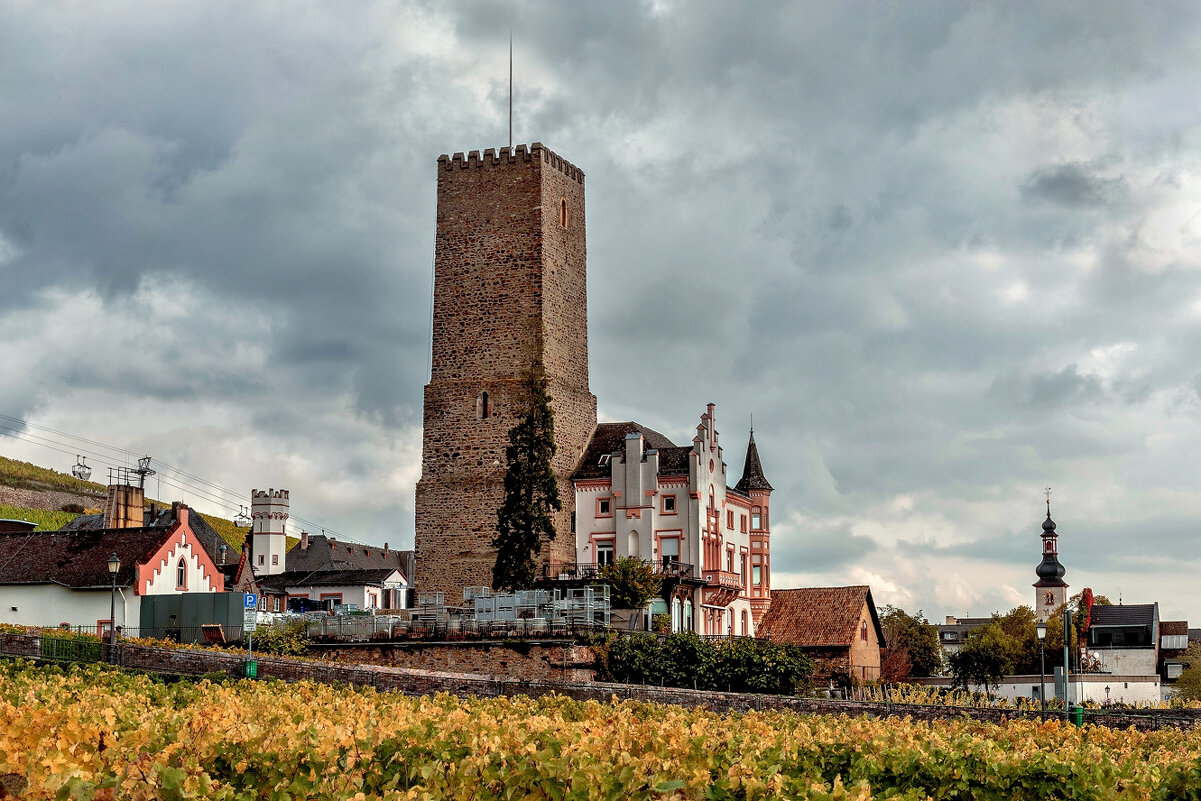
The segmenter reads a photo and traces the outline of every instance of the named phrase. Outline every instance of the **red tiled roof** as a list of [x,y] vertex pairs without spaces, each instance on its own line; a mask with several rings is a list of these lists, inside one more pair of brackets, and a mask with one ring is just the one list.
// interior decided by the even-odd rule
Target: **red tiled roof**
[[772,590],[770,606],[757,628],[758,636],[770,636],[773,641],[811,647],[850,646],[859,634],[858,626],[863,605],[867,604],[880,645],[884,646],[884,638],[871,595],[870,587],[865,584],[845,587],[824,587]]

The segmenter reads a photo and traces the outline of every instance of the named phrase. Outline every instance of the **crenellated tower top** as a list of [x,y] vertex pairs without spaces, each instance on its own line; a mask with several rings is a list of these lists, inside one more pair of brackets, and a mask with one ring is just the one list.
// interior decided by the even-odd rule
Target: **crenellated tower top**
[[524,143],[513,148],[503,147],[499,149],[491,148],[485,149],[482,154],[478,149],[467,153],[457,152],[452,155],[443,154],[438,157],[439,168],[446,170],[466,169],[521,162],[528,162],[537,159],[561,172],[566,176],[580,184],[584,183],[584,174],[582,170],[561,157],[539,142],[535,142],[527,147]]

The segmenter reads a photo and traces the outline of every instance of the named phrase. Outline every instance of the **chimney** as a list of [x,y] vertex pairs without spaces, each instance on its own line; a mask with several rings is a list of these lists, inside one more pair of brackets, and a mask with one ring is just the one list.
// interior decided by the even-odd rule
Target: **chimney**
[[307,530],[302,530],[300,538],[299,548],[303,551],[307,551],[309,547],[309,535]]
[[385,555],[387,555],[389,551],[389,545],[386,541],[383,546],[383,548]]
[[128,484],[110,483],[108,487],[108,494],[106,502],[104,526],[109,529],[118,529],[138,527],[144,525],[144,491],[140,488]]

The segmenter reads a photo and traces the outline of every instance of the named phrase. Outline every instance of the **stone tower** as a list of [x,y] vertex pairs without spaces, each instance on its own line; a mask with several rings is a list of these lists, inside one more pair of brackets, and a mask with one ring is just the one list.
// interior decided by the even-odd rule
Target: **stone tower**
[[290,502],[288,490],[263,490],[253,489],[251,496],[251,517],[252,521],[251,540],[252,568],[255,576],[272,575],[284,572],[287,546],[286,541],[286,524],[289,517]]
[[1037,582],[1033,586],[1035,590],[1035,606],[1037,621],[1045,622],[1057,608],[1067,600],[1066,592],[1069,585],[1063,580],[1066,570],[1058,559],[1056,525],[1050,515],[1050,502],[1048,497],[1046,518],[1042,525],[1042,561],[1036,567]]
[[588,368],[584,174],[539,143],[530,145],[439,157],[431,377],[424,394],[422,474],[416,489],[416,588],[419,593],[444,592],[447,604],[461,604],[463,586],[491,585],[497,510],[502,502],[508,432],[518,420],[518,376],[537,357],[543,361],[555,417],[555,459],[562,509],[555,519],[556,539],[542,550],[542,561],[574,561],[574,540],[570,530],[575,496],[567,479],[596,425],[596,399],[589,389]]

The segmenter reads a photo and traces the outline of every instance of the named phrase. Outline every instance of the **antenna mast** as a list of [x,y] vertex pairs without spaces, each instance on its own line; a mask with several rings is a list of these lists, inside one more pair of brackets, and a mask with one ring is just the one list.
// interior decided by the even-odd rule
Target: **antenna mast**
[[512,151],[513,138],[512,133],[513,109],[513,37],[511,28],[510,32],[509,73],[509,142],[510,154]]

